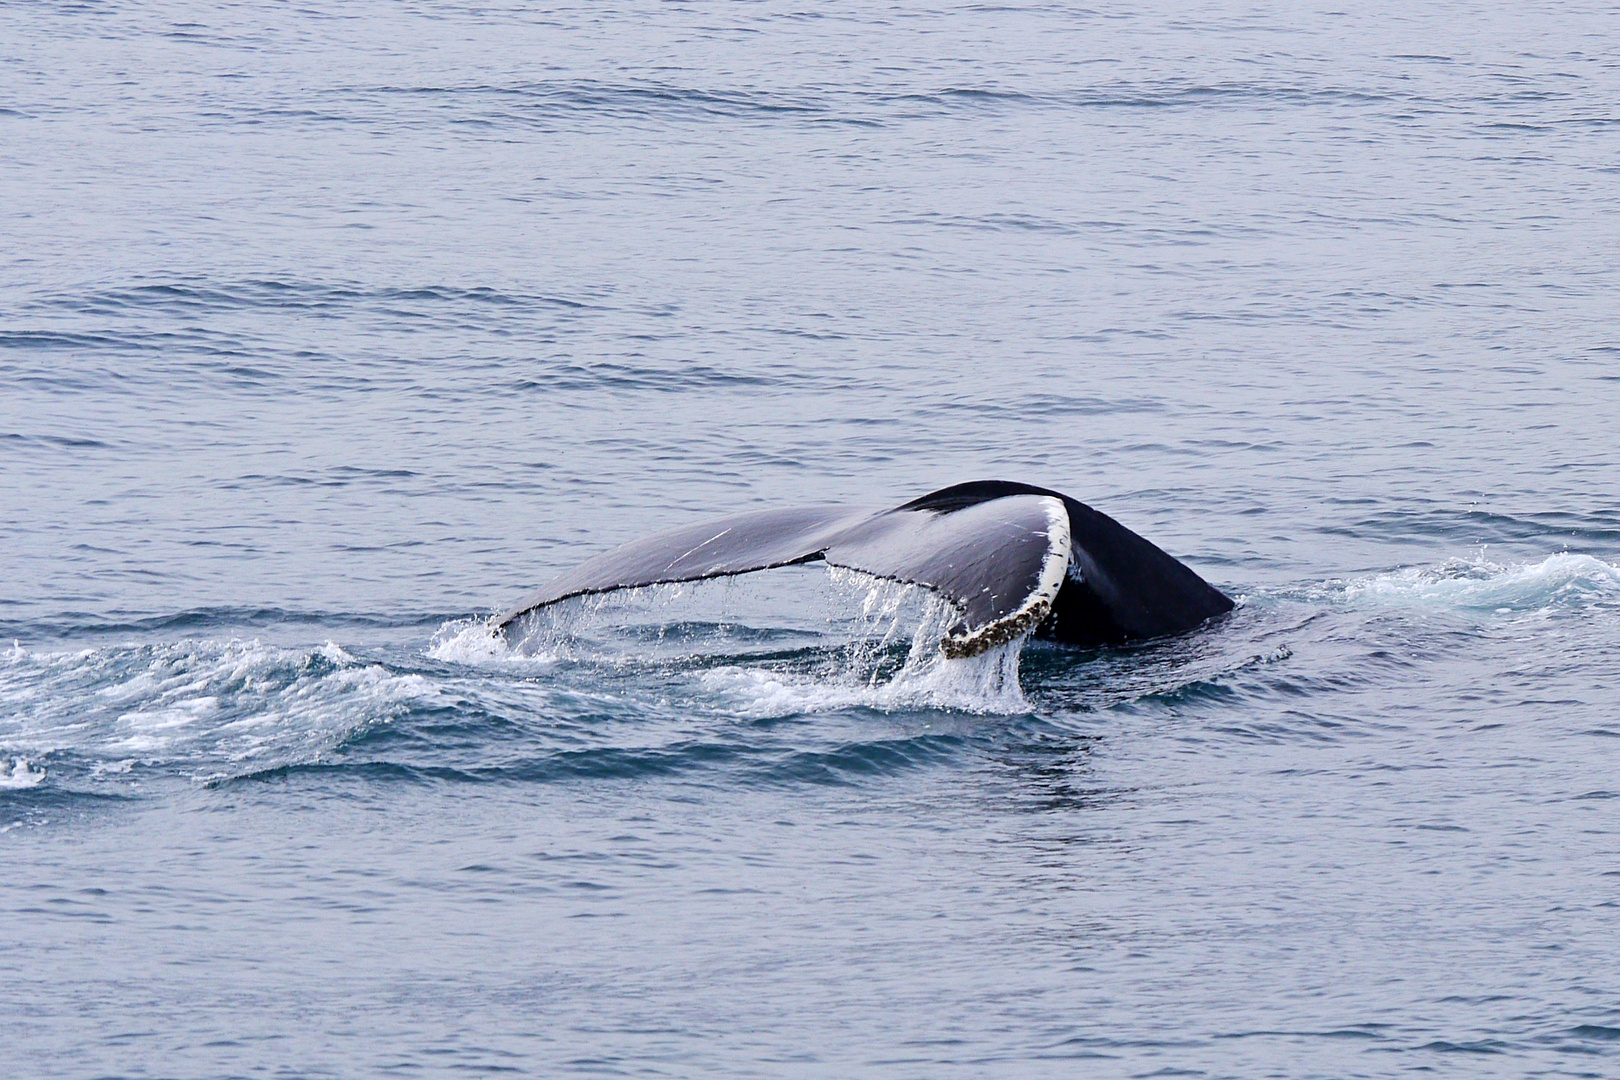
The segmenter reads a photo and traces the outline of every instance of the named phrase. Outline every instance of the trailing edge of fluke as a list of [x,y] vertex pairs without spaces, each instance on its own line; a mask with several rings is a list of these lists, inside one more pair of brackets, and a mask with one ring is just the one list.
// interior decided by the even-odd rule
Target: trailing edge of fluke
[[952,658],[973,656],[1029,633],[1077,646],[1097,646],[1182,633],[1232,609],[1233,602],[1176,559],[1107,516],[1058,492],[1008,481],[975,481],[942,489],[882,512],[839,505],[751,512],[680,528],[629,543],[589,560],[493,618],[492,625],[504,633],[526,614],[575,596],[733,575],[818,560],[887,579],[928,587],[956,605],[962,617],[941,639],[942,652]]

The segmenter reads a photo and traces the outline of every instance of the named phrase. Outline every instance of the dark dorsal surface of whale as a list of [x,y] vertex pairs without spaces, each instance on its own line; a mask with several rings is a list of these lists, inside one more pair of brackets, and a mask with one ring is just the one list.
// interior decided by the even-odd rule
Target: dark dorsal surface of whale
[[940,642],[947,657],[972,656],[1028,633],[1078,646],[1106,645],[1182,633],[1232,609],[1233,602],[1176,559],[1100,512],[1056,491],[1007,481],[976,481],[941,489],[887,511],[835,505],[751,512],[684,527],[635,541],[590,559],[492,619],[503,632],[528,613],[573,597],[625,589],[735,575],[818,560],[883,578],[928,587],[956,606],[962,616]]

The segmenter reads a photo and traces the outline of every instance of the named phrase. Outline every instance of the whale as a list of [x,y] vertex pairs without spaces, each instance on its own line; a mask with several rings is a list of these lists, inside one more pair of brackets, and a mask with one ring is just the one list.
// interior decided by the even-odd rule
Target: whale
[[739,575],[819,561],[872,576],[927,588],[953,605],[959,617],[944,633],[938,645],[947,658],[968,658],[1029,635],[1084,649],[1184,634],[1233,610],[1234,602],[1183,563],[1102,512],[1057,491],[1010,481],[980,480],[945,487],[889,509],[833,504],[751,511],[688,525],[626,543],[585,561],[490,618],[492,628],[510,640],[526,616],[572,598],[629,589]]

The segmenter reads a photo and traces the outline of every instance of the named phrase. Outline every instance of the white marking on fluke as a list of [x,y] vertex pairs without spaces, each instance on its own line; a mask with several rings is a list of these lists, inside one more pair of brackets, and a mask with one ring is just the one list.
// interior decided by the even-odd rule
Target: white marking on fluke
[[728,527],[677,557],[666,566],[666,570],[672,568],[700,550],[729,534],[733,530]]

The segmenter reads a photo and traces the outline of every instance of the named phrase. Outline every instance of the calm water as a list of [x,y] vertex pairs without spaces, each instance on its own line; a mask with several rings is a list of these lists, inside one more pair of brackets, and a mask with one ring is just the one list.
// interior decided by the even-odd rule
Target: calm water
[[[1620,1064],[1620,66],[1613,6],[1030,6],[111,4],[0,5],[0,854],[0,1073],[36,1077],[599,1075],[867,1077],[1615,1076]],[[567,611],[549,651],[514,657],[480,639],[476,619],[607,545],[710,514],[818,500],[892,505],[953,481],[991,476],[1064,489],[1152,538],[1244,602],[1228,621],[1182,640],[1080,655],[1040,646],[978,664],[907,655],[926,600],[804,570]]]

